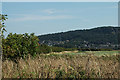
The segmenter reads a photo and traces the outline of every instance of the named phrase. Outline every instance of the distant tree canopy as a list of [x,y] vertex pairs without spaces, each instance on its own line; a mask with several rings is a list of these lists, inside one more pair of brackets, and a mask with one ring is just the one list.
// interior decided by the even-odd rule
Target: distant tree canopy
[[[120,27],[106,26],[105,27],[101,27],[89,29],[83,30],[77,30],[64,32],[51,34],[43,35],[38,36],[38,37],[40,41],[40,43],[47,44],[45,45],[50,45],[58,47],[71,48],[92,48],[94,49],[103,48],[118,49],[117,45],[118,43],[118,37],[120,33]],[[109,45],[109,48],[108,46],[104,47],[104,45]],[[115,44],[115,48],[114,46]]]

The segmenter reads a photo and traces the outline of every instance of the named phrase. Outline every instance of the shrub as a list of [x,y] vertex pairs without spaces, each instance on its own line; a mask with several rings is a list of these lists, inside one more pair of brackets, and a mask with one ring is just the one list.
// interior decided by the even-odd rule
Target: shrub
[[29,35],[27,34],[29,33],[21,34],[15,34],[17,33],[14,34],[10,33],[7,37],[7,38],[2,40],[3,52],[3,57],[6,58],[12,58],[23,57],[23,59],[26,55],[27,57],[27,54],[30,54],[34,56],[36,54],[36,50],[38,46],[38,40],[39,42],[38,38],[33,34],[35,33],[33,33]]

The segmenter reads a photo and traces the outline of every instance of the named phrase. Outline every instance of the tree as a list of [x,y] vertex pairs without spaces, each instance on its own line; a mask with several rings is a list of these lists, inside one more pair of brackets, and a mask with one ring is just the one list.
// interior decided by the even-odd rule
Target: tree
[[0,59],[2,59],[2,55],[1,57],[2,53],[2,39],[4,38],[3,33],[5,30],[6,32],[5,25],[4,21],[8,19],[7,16],[8,15],[4,15],[0,14]]
[[4,22],[8,19],[7,16],[7,15],[0,14],[0,33],[3,38],[3,32],[6,31],[5,27],[5,23]]
[[38,42],[39,41],[38,37],[35,36],[34,33],[31,33],[29,36],[28,33],[22,34],[15,34],[17,33],[13,34],[11,33],[6,37],[7,38],[3,40],[3,45],[2,43],[3,47],[3,54],[4,58],[12,58],[10,59],[20,58],[20,57],[24,58],[29,54],[33,56],[35,56],[37,52]]

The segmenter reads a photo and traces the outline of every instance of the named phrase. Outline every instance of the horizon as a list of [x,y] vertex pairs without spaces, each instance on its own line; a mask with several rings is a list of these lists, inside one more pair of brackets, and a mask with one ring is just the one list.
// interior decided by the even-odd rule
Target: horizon
[[2,10],[3,14],[7,14],[8,16],[8,20],[5,22],[7,27],[6,26],[7,31],[8,32],[4,34],[7,36],[10,32],[19,34],[28,33],[35,33],[36,36],[41,35],[56,33],[69,31],[73,30],[88,29],[104,26],[117,26],[118,24],[117,20],[118,16],[118,7],[117,2],[71,2],[73,3],[67,2],[36,2],[32,3],[26,2],[4,2],[2,4]]
[[62,32],[58,32],[46,34],[41,34],[36,36],[41,36],[48,35],[51,34],[49,35],[53,34],[62,33],[73,31],[85,30],[89,30],[97,28],[106,27],[113,27],[118,28],[116,27],[120,28],[120,27],[116,26],[103,26],[99,27],[96,27],[87,29],[83,29],[71,30],[66,31]]
[[[99,26],[95,27],[86,29],[79,29],[71,30],[60,32],[56,32],[45,34],[39,34],[35,36],[39,36],[50,35],[52,34],[63,33],[73,31],[85,30],[89,30],[97,28],[106,27],[113,27],[118,28],[116,27],[120,28],[120,27],[116,26],[111,26],[107,25],[109,26],[105,25],[107,26],[101,26],[97,27]],[[20,33],[16,33],[17,34],[22,34]],[[7,34],[6,38],[8,36]],[[12,33],[13,35],[13,32],[11,32]],[[26,33],[21,33],[24,34]],[[30,34],[32,33],[27,33]],[[15,34],[15,33],[14,33],[14,34]]]

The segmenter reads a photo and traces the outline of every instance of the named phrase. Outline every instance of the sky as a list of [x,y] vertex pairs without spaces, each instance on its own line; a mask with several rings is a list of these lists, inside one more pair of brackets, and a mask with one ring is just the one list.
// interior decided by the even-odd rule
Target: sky
[[119,0],[2,0],[2,2],[119,2]]
[[7,32],[4,34],[6,35],[11,32],[14,33],[22,34],[25,33],[35,33],[36,36],[40,35],[52,33],[63,32],[72,30],[85,29],[89,29],[97,27],[106,26],[113,26],[111,25],[117,26],[118,24],[118,2],[3,2],[2,5],[2,13],[8,15],[8,20],[5,22],[7,27],[6,26]]

